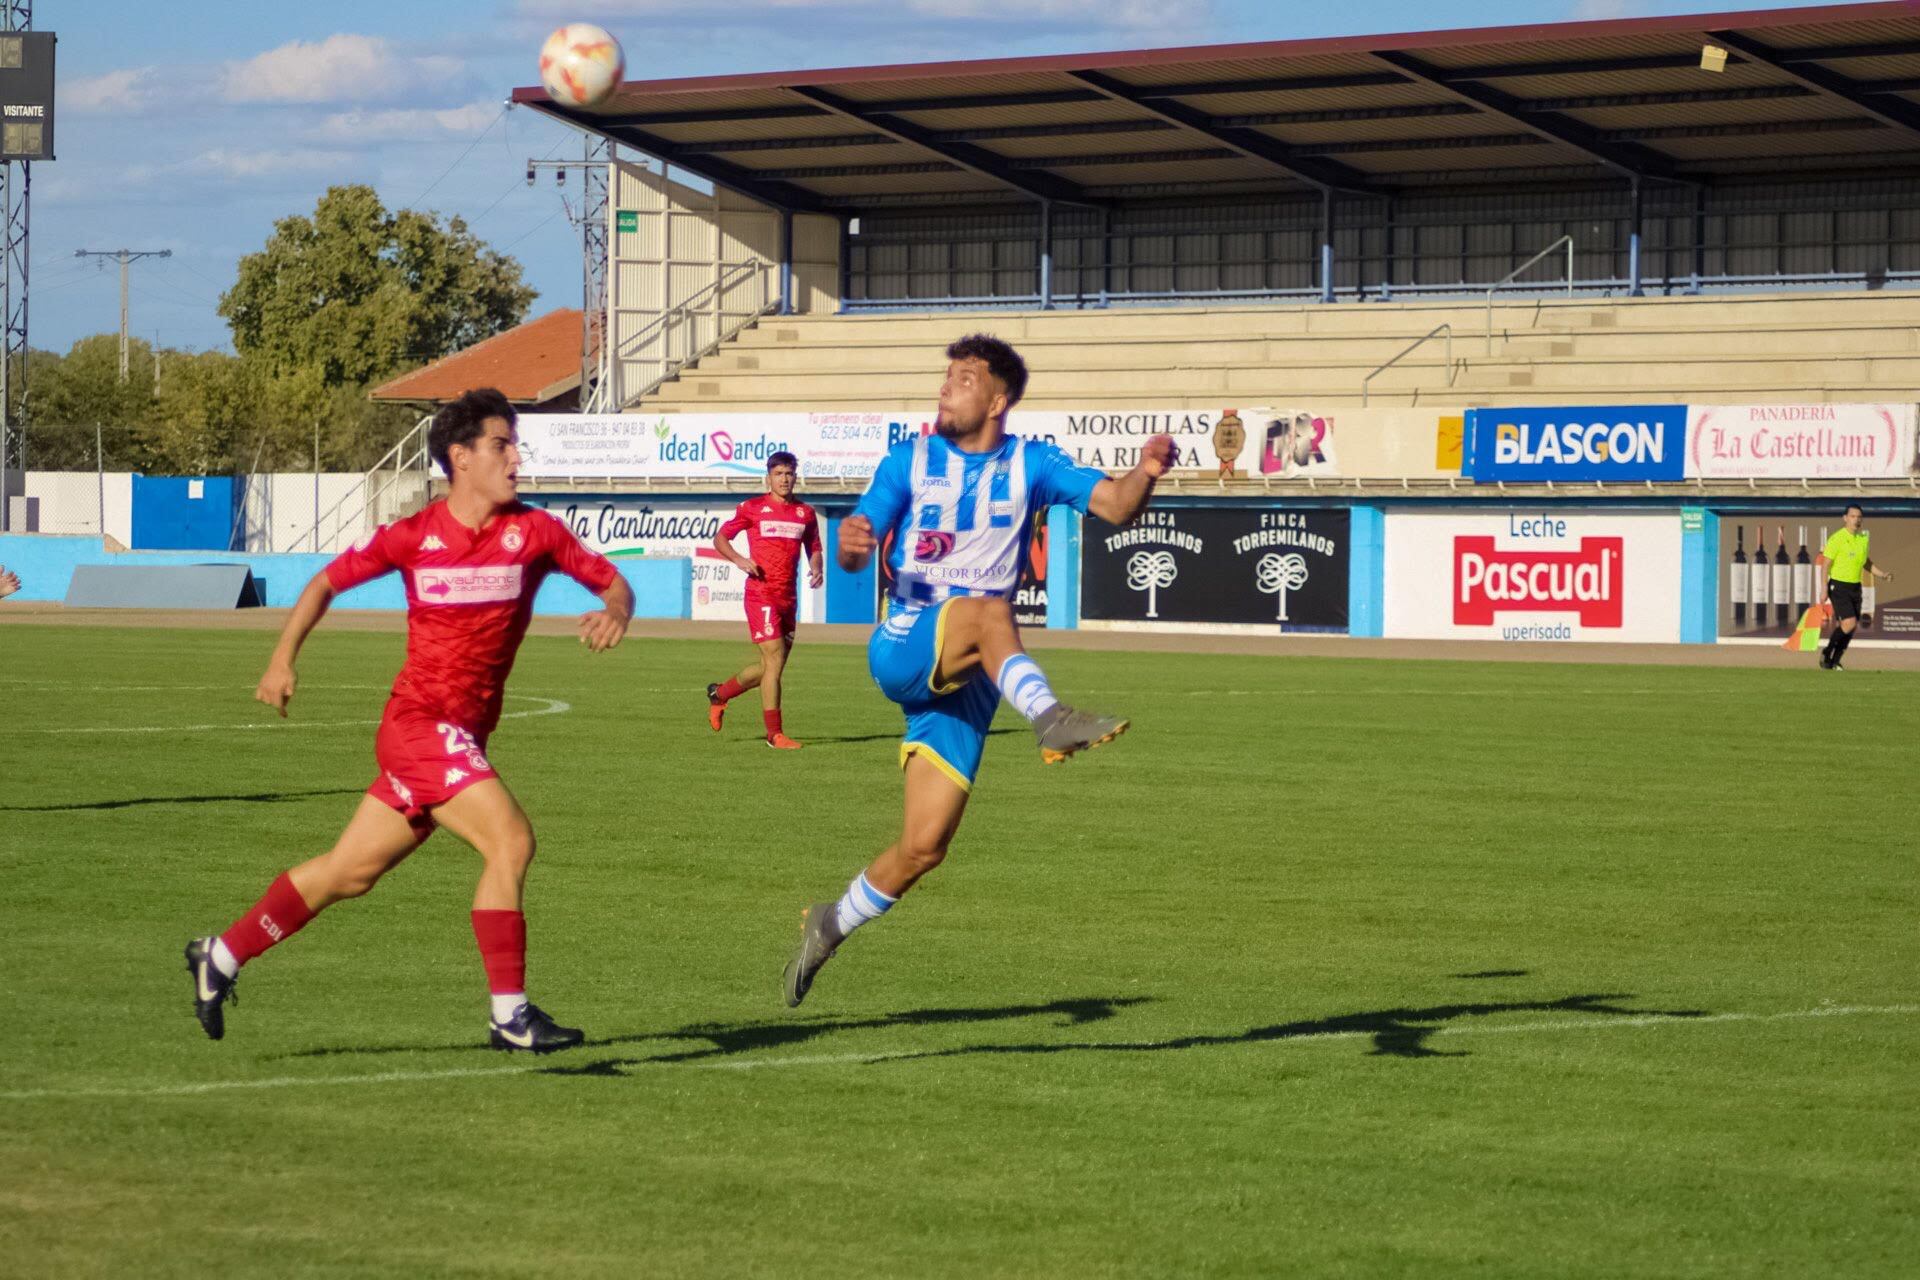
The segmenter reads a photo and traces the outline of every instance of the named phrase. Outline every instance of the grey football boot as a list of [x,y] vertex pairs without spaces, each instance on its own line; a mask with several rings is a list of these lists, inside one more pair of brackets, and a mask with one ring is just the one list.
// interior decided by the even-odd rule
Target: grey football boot
[[803,912],[802,938],[783,974],[786,1002],[789,1007],[798,1007],[806,996],[819,969],[831,958],[844,936],[838,928],[838,902],[822,902],[814,904]]
[[1072,708],[1062,703],[1043,713],[1033,724],[1043,762],[1050,764],[1062,761],[1079,752],[1104,744],[1123,734],[1129,727],[1129,721],[1121,717],[1101,715]]

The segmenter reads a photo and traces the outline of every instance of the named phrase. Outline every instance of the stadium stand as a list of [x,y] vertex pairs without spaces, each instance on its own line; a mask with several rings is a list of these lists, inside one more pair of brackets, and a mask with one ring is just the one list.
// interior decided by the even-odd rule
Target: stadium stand
[[1074,311],[946,312],[931,315],[795,316],[768,319],[669,381],[635,407],[642,412],[744,411],[802,404],[827,409],[903,410],[925,407],[944,344],[963,330],[986,329],[1018,343],[1034,372],[1028,408],[1212,407],[1216,400],[1281,395],[1331,407],[1361,404],[1362,379],[1404,347],[1443,323],[1453,325],[1454,375],[1449,380],[1443,341],[1431,342],[1372,382],[1371,402],[1378,405],[1568,403],[1591,397],[1754,402],[1910,399],[1920,382],[1920,297],[1897,292],[1683,299],[1540,299],[1496,308],[1489,356],[1484,307],[1454,303]]
[[[1035,366],[1032,406],[1195,405],[1276,393],[1330,405],[1553,403],[1589,399],[1911,400],[1920,384],[1911,288],[1920,281],[1920,10],[1903,2],[1859,4],[1110,53],[745,74],[623,84],[596,112],[565,109],[531,86],[513,100],[649,161],[615,165],[608,267],[612,347],[595,410],[649,412],[923,407],[938,343],[959,329],[988,328],[1020,341]],[[1446,331],[1364,385],[1375,369],[1444,323]],[[1492,348],[1487,343],[1484,292],[1500,282]]]

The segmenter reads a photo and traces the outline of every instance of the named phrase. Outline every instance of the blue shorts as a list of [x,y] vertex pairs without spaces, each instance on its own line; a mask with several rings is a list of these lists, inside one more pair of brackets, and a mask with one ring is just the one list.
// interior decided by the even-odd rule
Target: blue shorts
[[869,671],[882,692],[904,710],[908,724],[899,754],[902,768],[910,756],[921,753],[961,788],[969,791],[980,766],[986,736],[1000,702],[1000,691],[982,671],[973,671],[956,684],[936,685],[935,679],[943,634],[943,618],[949,603],[896,613],[874,631],[869,644]]

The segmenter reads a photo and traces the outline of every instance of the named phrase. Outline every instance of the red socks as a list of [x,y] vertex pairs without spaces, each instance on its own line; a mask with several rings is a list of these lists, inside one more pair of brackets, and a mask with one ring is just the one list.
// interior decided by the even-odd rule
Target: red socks
[[282,873],[271,885],[264,896],[221,936],[221,940],[239,963],[244,964],[298,931],[313,918],[314,913],[306,904],[286,873]]
[[526,921],[521,911],[475,909],[471,914],[473,930],[482,956],[490,992],[494,994],[516,994],[525,992]]
[[715,700],[723,704],[739,696],[746,691],[735,678],[730,677],[716,689],[714,696]]
[[777,710],[763,710],[763,720],[766,731],[766,736],[770,739],[783,732],[782,717],[782,711]]

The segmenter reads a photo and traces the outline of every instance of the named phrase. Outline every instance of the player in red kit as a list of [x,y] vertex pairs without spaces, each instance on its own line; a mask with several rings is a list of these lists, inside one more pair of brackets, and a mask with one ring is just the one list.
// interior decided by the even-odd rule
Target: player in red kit
[[[784,451],[772,454],[768,463],[768,493],[744,501],[716,535],[714,548],[746,573],[745,602],[750,641],[759,648],[759,658],[729,680],[707,686],[710,726],[717,733],[722,727],[726,703],[748,690],[760,686],[767,746],[779,749],[798,749],[801,744],[784,735],[781,708],[782,678],[797,622],[797,565],[803,549],[809,560],[808,586],[818,588],[825,581],[817,515],[809,505],[791,499],[797,482],[797,457]],[[731,543],[742,531],[748,535],[749,557],[742,557]]]
[[472,922],[492,995],[490,1042],[495,1049],[546,1052],[580,1043],[582,1032],[559,1025],[525,998],[524,879],[536,845],[530,822],[483,753],[500,716],[504,686],[531,618],[535,593],[554,569],[590,588],[606,606],[579,619],[580,640],[594,653],[615,647],[624,636],[634,604],[630,587],[607,559],[586,549],[560,520],[517,501],[516,413],[500,391],[472,390],[439,410],[429,431],[429,451],[452,481],[448,497],[378,531],[333,561],[309,583],[288,620],[255,696],[284,715],[296,688],[295,657],[336,594],[396,570],[403,575],[408,603],[407,652],[375,738],[376,778],[332,849],[287,871],[223,934],[196,939],[186,949],[197,1017],[210,1039],[223,1038],[224,1010],[241,966],[300,929],[333,903],[363,894],[429,837],[443,825],[482,854],[483,866],[473,901]]

